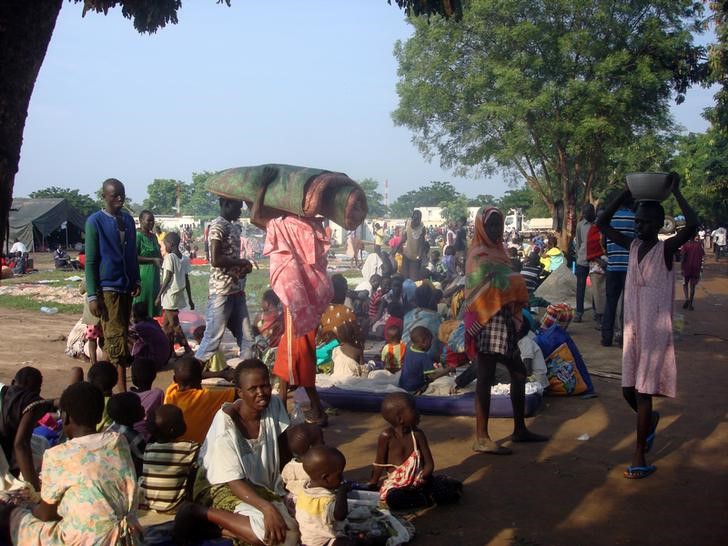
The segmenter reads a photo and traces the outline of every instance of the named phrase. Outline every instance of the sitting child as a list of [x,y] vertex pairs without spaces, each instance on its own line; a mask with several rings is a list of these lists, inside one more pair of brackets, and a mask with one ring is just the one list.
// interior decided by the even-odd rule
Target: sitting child
[[302,490],[304,486],[309,480],[309,476],[303,468],[302,458],[312,447],[324,444],[323,434],[323,430],[317,425],[309,423],[300,423],[289,428],[286,433],[289,448],[293,457],[283,468],[281,472],[281,477],[294,502],[297,494]]
[[301,535],[301,543],[307,546],[345,546],[353,543],[344,535],[343,522],[348,514],[347,497],[348,487],[342,485],[342,476],[346,463],[344,455],[337,449],[322,444],[310,448],[303,458],[303,469],[310,476],[310,480],[297,496],[296,505],[296,517]]
[[356,377],[367,377],[369,370],[368,366],[364,364],[364,360],[363,349],[354,342],[355,337],[358,333],[354,324],[348,323],[343,323],[338,326],[338,337],[340,345],[334,348],[332,352],[333,369],[332,376],[337,378]]
[[257,334],[266,338],[269,347],[277,347],[279,343],[284,330],[283,311],[280,304],[280,300],[273,290],[269,289],[264,292],[261,301],[261,310],[255,321],[255,327],[257,330]]
[[371,478],[368,485],[371,489],[377,489],[384,468],[393,468],[379,488],[380,500],[386,502],[391,509],[408,509],[429,506],[434,502],[441,504],[456,502],[459,498],[462,491],[462,483],[444,476],[433,477],[434,463],[424,432],[418,426],[420,417],[415,405],[414,397],[407,393],[390,393],[384,397],[381,408],[381,415],[391,425],[379,435],[377,453]]
[[189,495],[196,470],[196,460],[200,445],[195,442],[179,440],[186,430],[184,418],[181,410],[176,406],[168,404],[157,407],[151,412],[147,421],[151,439],[144,452],[143,469],[139,484],[143,506],[158,512],[174,512]]
[[144,409],[139,398],[135,393],[129,392],[123,392],[112,395],[109,399],[107,406],[108,416],[114,422],[105,430],[119,433],[125,437],[129,445],[137,477],[141,475],[144,450],[146,442],[140,433],[134,429],[134,424],[144,418]]
[[[80,382],[67,387],[60,398],[64,433],[69,440],[45,451],[41,475],[41,501],[31,509],[16,508],[2,511],[2,516],[10,518],[9,525],[12,544],[27,546],[35,545],[88,544],[139,544],[141,529],[136,519],[136,480],[127,442],[114,432],[95,433],[104,409],[104,397],[98,389],[89,383]],[[2,521],[0,528],[7,530],[8,521]]]
[[109,416],[107,407],[109,400],[113,393],[113,388],[116,384],[118,379],[117,369],[114,365],[107,361],[100,361],[90,367],[87,375],[88,381],[100,390],[104,397],[104,406],[101,419],[97,429],[99,432],[104,430],[113,422]]
[[181,439],[193,441],[199,443],[203,442],[216,413],[225,402],[233,402],[235,398],[235,388],[213,389],[203,389],[201,383],[203,377],[202,364],[191,355],[184,355],[176,364],[172,383],[165,392],[164,404],[174,404],[182,410],[187,428],[186,432],[181,435]]
[[387,343],[384,346],[381,353],[381,358],[384,364],[384,368],[390,372],[395,373],[399,371],[402,365],[403,360],[406,353],[406,344],[401,340],[402,328],[394,324],[386,328],[385,333]]
[[159,388],[152,387],[153,383],[156,378],[156,372],[154,362],[148,359],[140,358],[135,358],[131,367],[132,386],[131,391],[138,396],[145,411],[145,415],[143,419],[134,424],[134,429],[141,434],[146,442],[149,438],[149,433],[146,426],[146,420],[153,410],[162,404],[164,397],[164,392]]
[[165,367],[173,353],[167,336],[160,326],[153,318],[149,316],[148,307],[145,302],[138,302],[132,306],[132,313],[133,323],[129,329],[130,339],[134,341],[130,352],[133,357],[139,357],[148,358],[155,362],[156,369],[159,370]]
[[447,368],[435,369],[433,359],[428,353],[432,343],[433,337],[431,332],[423,326],[417,326],[411,330],[410,337],[411,341],[409,346],[407,346],[398,386],[407,391],[413,393],[422,392],[429,382],[450,373]]
[[[232,377],[234,369],[228,365],[225,356],[220,346],[210,359],[205,362],[203,366],[202,379],[215,378],[217,377],[226,379],[230,381]],[[198,345],[202,342],[206,328],[204,324],[196,328],[193,332],[193,338]]]

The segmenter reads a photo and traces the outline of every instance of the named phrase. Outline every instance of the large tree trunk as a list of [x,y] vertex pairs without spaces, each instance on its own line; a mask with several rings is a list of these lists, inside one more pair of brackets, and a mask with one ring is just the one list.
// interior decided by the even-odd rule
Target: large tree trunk
[[30,98],[62,5],[62,0],[2,0],[0,6],[0,241],[7,239],[8,219],[12,198],[15,174],[17,174],[23,134]]

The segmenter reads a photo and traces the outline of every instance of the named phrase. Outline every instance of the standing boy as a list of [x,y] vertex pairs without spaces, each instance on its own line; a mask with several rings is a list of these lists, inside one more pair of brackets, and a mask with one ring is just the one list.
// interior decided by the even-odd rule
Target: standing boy
[[209,295],[204,336],[196,352],[196,358],[205,363],[218,351],[226,326],[235,337],[240,349],[240,357],[244,359],[249,358],[252,345],[252,332],[248,331],[244,336],[243,326],[244,320],[249,327],[248,312],[245,296],[245,276],[253,270],[250,261],[239,258],[241,229],[237,222],[241,213],[242,201],[220,197],[219,201],[220,207],[220,215],[209,226],[210,264]]
[[126,391],[126,379],[125,366],[130,362],[128,336],[132,299],[140,293],[140,282],[136,248],[136,232],[133,217],[121,209],[126,199],[124,185],[117,179],[109,178],[102,183],[102,197],[106,208],[89,216],[86,222],[86,262],[85,273],[89,311],[101,320],[101,326],[104,333],[104,349],[111,363],[115,365],[118,373],[117,386],[120,391]]

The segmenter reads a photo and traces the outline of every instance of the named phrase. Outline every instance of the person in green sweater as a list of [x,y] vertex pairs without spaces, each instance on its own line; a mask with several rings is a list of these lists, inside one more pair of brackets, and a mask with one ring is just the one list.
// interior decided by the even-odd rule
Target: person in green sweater
[[118,373],[117,390],[126,391],[126,375],[125,368],[130,362],[128,333],[132,299],[140,293],[140,283],[136,244],[136,232],[133,217],[121,210],[126,198],[124,185],[117,179],[110,178],[102,183],[102,196],[106,208],[89,216],[86,222],[86,263],[85,272],[88,307],[92,315],[100,318],[105,342],[104,348],[111,363],[115,365]]

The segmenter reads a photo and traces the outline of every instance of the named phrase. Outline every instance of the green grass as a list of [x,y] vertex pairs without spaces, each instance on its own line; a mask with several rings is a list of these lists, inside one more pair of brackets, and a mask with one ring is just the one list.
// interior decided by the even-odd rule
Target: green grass
[[76,314],[81,314],[83,311],[83,304],[65,304],[52,301],[42,300],[38,300],[25,296],[4,294],[0,296],[0,307],[10,309],[17,309],[35,311],[40,312],[40,308],[44,306],[57,308],[59,313]]
[[[67,304],[59,303],[49,300],[37,300],[26,296],[5,294],[0,296],[0,307],[12,309],[39,310],[41,306],[58,307],[59,313],[80,314],[83,310],[83,304]],[[255,269],[247,276],[246,287],[247,299],[251,314],[258,311],[262,295],[269,287],[269,269]],[[45,270],[35,273],[2,281],[2,285],[12,285],[28,283],[34,284],[40,281],[57,281],[50,284],[54,286],[62,286],[65,278],[75,275],[83,276],[83,272],[69,271]],[[198,312],[204,313],[207,304],[209,275],[190,275],[192,296]],[[353,269],[341,272],[347,279],[356,278],[362,274],[359,270]],[[193,271],[209,272],[209,265],[193,266]]]

